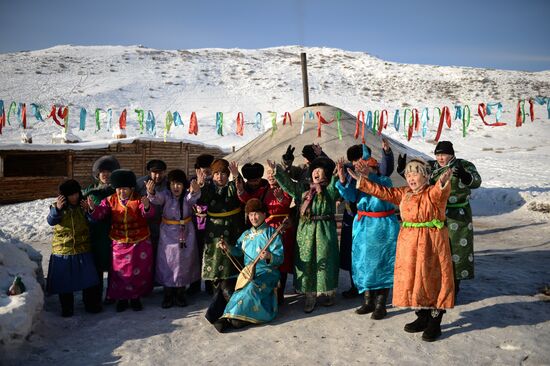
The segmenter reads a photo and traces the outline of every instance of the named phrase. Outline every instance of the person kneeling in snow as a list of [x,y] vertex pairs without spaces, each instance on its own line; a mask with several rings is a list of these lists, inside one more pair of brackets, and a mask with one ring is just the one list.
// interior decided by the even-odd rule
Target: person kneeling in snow
[[[214,325],[218,331],[222,332],[229,327],[240,328],[253,324],[265,323],[274,319],[278,311],[277,287],[280,276],[279,267],[283,262],[283,247],[281,237],[277,234],[275,229],[264,222],[268,211],[258,198],[252,198],[247,203],[244,210],[253,227],[244,232],[237,241],[236,245],[232,247],[228,246],[222,239],[217,246],[229,255],[238,256],[244,255],[245,266],[249,265],[259,258],[255,267],[253,278],[243,287],[234,292],[225,308],[224,314],[219,320],[215,321]],[[274,234],[276,235],[267,249],[262,251]]]
[[59,294],[63,317],[71,317],[74,312],[74,291],[83,290],[83,299],[86,312],[97,313],[101,311],[98,280],[93,258],[90,248],[89,223],[91,219],[86,213],[87,205],[82,197],[80,184],[76,180],[70,179],[59,185],[59,195],[55,203],[51,206],[47,221],[49,225],[54,226],[54,231],[52,243],[52,251],[49,264],[47,282],[47,292],[51,294]]
[[[357,181],[357,189],[386,201],[399,205],[402,219],[402,227],[398,235],[394,273],[393,305],[399,307],[408,307],[416,309],[417,319],[411,323],[406,324],[404,330],[411,333],[423,332],[422,339],[430,342],[436,340],[441,334],[440,325],[444,311],[454,307],[454,280],[448,229],[445,225],[445,206],[451,190],[450,179],[452,171],[448,170],[441,174],[436,185],[429,186],[429,173],[426,163],[420,160],[412,160],[405,166],[405,175],[408,186],[396,188],[386,187],[371,181],[366,175],[360,175],[348,168],[348,173]],[[355,169],[363,172],[366,164],[362,163]]]

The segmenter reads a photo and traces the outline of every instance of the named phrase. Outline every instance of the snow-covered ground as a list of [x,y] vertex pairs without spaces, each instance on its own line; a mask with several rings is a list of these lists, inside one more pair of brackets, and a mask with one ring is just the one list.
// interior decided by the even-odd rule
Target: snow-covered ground
[[[434,107],[450,106],[454,118],[454,104],[469,105],[473,116],[465,139],[457,121],[443,131],[442,138],[453,141],[458,157],[474,162],[483,178],[482,187],[474,191],[472,201],[476,234],[476,280],[464,282],[457,307],[444,316],[442,339],[430,345],[401,329],[413,316],[411,312],[391,308],[389,317],[379,322],[352,312],[360,300],[340,300],[334,308],[319,309],[310,315],[302,313],[302,299],[289,292],[287,303],[274,323],[221,336],[202,318],[209,299],[204,295],[196,296],[188,308],[163,310],[159,292],[146,299],[144,312],[116,314],[111,306],[97,316],[85,314],[80,304],[71,320],[59,317],[57,298],[49,297],[33,333],[16,350],[0,349],[0,360],[25,364],[61,363],[85,365],[109,363],[132,364],[315,364],[340,365],[373,363],[410,364],[550,365],[550,303],[538,294],[540,288],[550,283],[550,226],[548,222],[550,207],[550,123],[545,106],[535,105],[535,122],[528,121],[520,128],[514,127],[517,99],[550,95],[550,70],[537,73],[390,63],[362,53],[323,48],[282,47],[262,50],[214,49],[167,51],[135,47],[91,47],[59,46],[44,50],[0,55],[0,97],[7,108],[12,101],[40,104],[69,104],[72,132],[91,145],[102,144],[112,137],[102,115],[102,129],[95,132],[94,108],[113,109],[113,125],[124,107],[128,110],[128,137],[139,136],[134,108],[151,109],[157,118],[157,137],[163,137],[164,116],[167,110],[180,112],[186,126],[172,128],[167,138],[194,140],[227,148],[242,146],[260,133],[252,127],[256,112],[262,112],[264,127],[270,127],[269,111],[277,111],[280,120],[284,112],[297,110],[302,104],[299,52],[308,52],[311,102],[326,102],[355,114],[359,110],[388,109],[391,123],[384,133],[415,150],[432,155],[437,124],[432,119]],[[29,243],[42,254],[45,271],[50,251],[51,229],[46,222],[48,199],[0,207],[0,252],[15,242]],[[416,133],[409,143],[392,125],[394,110],[407,108],[430,109],[429,131],[425,138]],[[476,113],[478,103],[503,102],[505,127],[484,126]],[[51,121],[37,122],[29,115],[34,145],[50,145],[52,135],[61,129]],[[13,115],[0,136],[0,149],[31,147],[20,143],[21,131]],[[199,121],[199,136],[187,135],[189,115],[196,111]],[[244,137],[235,135],[235,118],[241,110],[247,121]],[[215,134],[215,113],[224,112],[225,137]],[[80,106],[89,110],[86,131],[78,131]],[[342,273],[340,290],[348,289],[347,276]],[[0,323],[10,317],[0,313]]]

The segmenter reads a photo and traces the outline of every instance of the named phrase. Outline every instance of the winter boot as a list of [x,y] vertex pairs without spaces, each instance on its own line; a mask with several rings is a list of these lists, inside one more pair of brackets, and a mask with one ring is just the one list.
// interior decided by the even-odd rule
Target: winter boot
[[230,319],[229,322],[230,323],[232,328],[237,329],[243,328],[250,325],[251,323],[249,322],[237,319]]
[[336,294],[334,291],[333,293],[326,295],[322,305],[326,307],[332,306],[335,304]]
[[212,323],[217,331],[220,333],[223,333],[230,325],[227,319],[223,318],[217,320]]
[[171,308],[174,304],[174,289],[170,287],[164,287],[163,290],[163,300],[161,304],[162,309],[163,308]]
[[351,286],[349,290],[342,292],[342,296],[345,298],[349,299],[357,297],[359,294],[357,289],[355,286]]
[[375,307],[374,303],[375,291],[371,290],[366,290],[364,293],[364,303],[362,306],[355,310],[356,313],[361,315],[370,313],[374,311]]
[[426,309],[422,309],[414,312],[417,316],[417,319],[412,322],[405,325],[404,330],[409,333],[414,333],[421,332],[425,330],[428,324],[428,319],[430,311],[430,310]]
[[424,341],[431,342],[435,341],[441,334],[441,329],[440,325],[442,320],[443,313],[446,311],[434,309],[429,312],[428,317],[428,322],[427,326],[422,335],[422,338]]
[[304,307],[304,312],[306,313],[310,313],[314,310],[316,302],[316,295],[317,294],[313,293],[312,294],[306,293],[306,295]]
[[178,287],[180,288],[176,288],[176,293],[175,297],[176,305],[180,307],[184,307],[188,305],[187,302],[185,294],[186,292],[185,287]]
[[140,300],[140,298],[135,298],[137,299],[131,299],[130,301],[130,305],[132,309],[132,310],[137,311],[141,311],[143,308],[143,306]]
[[72,292],[70,293],[65,293],[59,294],[59,298],[61,305],[62,313],[62,317],[70,317],[74,315],[74,296]]
[[99,286],[94,286],[85,289],[82,291],[82,295],[85,308],[85,311],[89,313],[98,313],[102,311],[101,300],[101,291]]
[[379,320],[384,318],[387,314],[386,306],[386,302],[389,291],[389,289],[385,288],[387,289],[381,289],[377,291],[375,303],[375,308],[371,316],[371,319]]
[[125,300],[118,300],[116,304],[116,312],[121,312],[125,311],[128,307],[128,300],[124,299]]
[[187,290],[187,294],[192,295],[199,293],[200,293],[201,289],[201,279],[190,284]]

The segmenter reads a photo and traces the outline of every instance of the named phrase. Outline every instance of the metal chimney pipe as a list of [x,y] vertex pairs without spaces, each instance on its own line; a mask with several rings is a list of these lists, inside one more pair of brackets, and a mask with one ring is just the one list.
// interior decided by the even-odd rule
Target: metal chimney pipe
[[308,107],[309,105],[309,88],[308,83],[307,64],[306,53],[301,53],[301,61],[302,77],[303,93],[304,103],[304,107]]

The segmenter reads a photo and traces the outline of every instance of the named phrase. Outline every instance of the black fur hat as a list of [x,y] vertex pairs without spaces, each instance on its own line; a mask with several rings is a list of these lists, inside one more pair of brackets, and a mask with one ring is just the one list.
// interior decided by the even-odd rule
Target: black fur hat
[[454,152],[453,144],[449,141],[440,141],[436,146],[434,153],[435,154],[442,154],[455,155],[455,150]]
[[317,158],[317,154],[316,156],[315,151],[312,144],[308,145],[305,145],[302,150],[302,156],[307,159],[310,163]]
[[97,178],[101,171],[108,171],[112,172],[115,170],[120,169],[120,165],[118,161],[114,156],[110,155],[106,155],[99,158],[95,161],[93,165],[92,170],[93,177]]
[[262,164],[256,163],[246,163],[241,169],[243,177],[248,180],[249,179],[253,179],[262,178],[262,177],[264,173],[264,168]]
[[311,162],[309,166],[309,172],[310,176],[316,168],[321,168],[324,170],[326,178],[330,180],[336,167],[336,164],[330,159],[326,157],[318,157]]
[[110,178],[112,187],[116,189],[117,188],[124,188],[122,187],[135,188],[136,186],[136,176],[134,172],[130,170],[124,169],[120,169],[113,171]]
[[76,180],[72,179],[68,179],[59,185],[58,190],[59,190],[59,194],[67,197],[72,195],[73,194],[77,193],[81,193],[81,187],[79,183]]
[[196,157],[195,169],[204,168],[209,168],[214,160],[214,156],[210,154],[202,154]]
[[165,171],[167,168],[167,166],[165,162],[161,160],[157,159],[153,159],[148,162],[146,166],[147,171],[151,172],[152,171]]
[[175,169],[170,171],[167,176],[167,180],[169,183],[171,182],[175,182],[182,183],[186,188],[188,184],[188,183],[186,175],[184,171],[179,169]]

